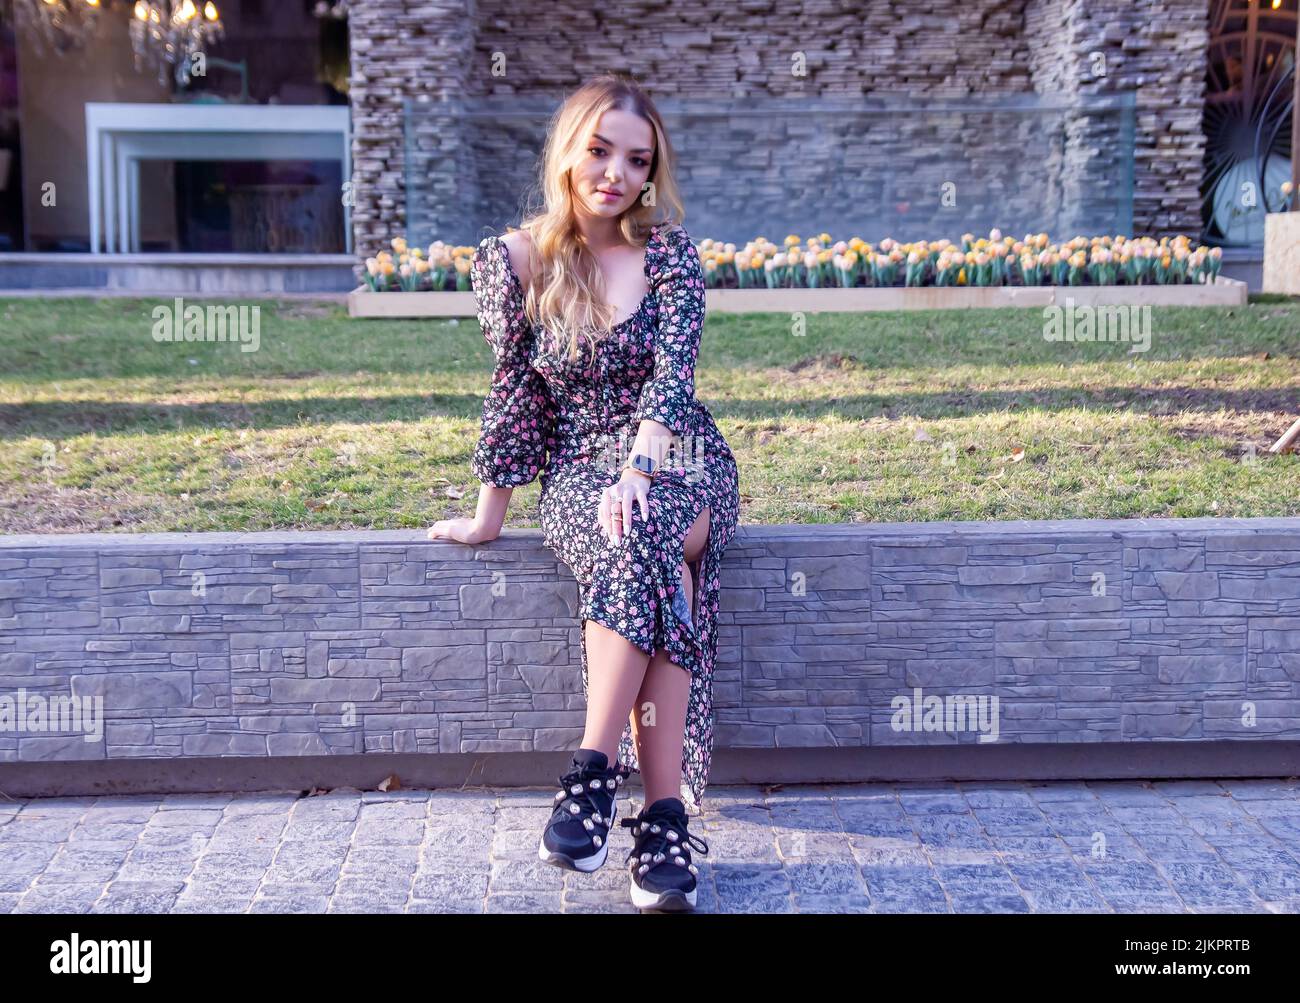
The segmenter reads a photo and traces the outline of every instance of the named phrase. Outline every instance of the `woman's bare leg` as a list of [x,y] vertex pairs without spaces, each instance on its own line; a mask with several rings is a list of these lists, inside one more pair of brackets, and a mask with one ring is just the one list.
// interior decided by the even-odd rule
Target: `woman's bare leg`
[[[691,676],[683,667],[671,661],[666,650],[660,649],[650,659],[630,716],[647,806],[664,797],[681,797],[682,758]],[[695,617],[694,586],[688,564],[700,559],[708,537],[710,510],[705,507],[687,535],[683,562],[679,570],[688,606]]]
[[580,747],[604,752],[611,767],[615,762],[628,708],[632,706],[642,685],[650,658],[637,646],[617,632],[594,620],[586,620],[584,624],[588,661],[588,682],[587,709],[584,734]]

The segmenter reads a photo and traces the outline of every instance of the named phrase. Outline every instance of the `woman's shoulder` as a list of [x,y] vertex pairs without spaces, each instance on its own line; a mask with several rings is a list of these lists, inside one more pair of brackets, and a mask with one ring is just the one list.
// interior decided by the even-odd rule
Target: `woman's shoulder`
[[527,287],[531,276],[531,238],[527,232],[521,229],[514,229],[501,236],[499,240],[508,254],[509,262],[523,287]]
[[694,245],[687,230],[681,223],[673,221],[666,221],[652,225],[652,239],[657,238],[658,242],[670,250],[679,249],[687,245]]
[[526,286],[530,274],[529,261],[529,237],[524,231],[514,230],[502,235],[489,234],[481,239],[474,254],[472,274],[472,287],[476,292],[481,288],[503,289],[508,293],[516,292],[521,293]]
[[699,254],[689,233],[680,223],[668,222],[653,225],[649,247],[651,259],[650,270],[656,280],[701,271]]

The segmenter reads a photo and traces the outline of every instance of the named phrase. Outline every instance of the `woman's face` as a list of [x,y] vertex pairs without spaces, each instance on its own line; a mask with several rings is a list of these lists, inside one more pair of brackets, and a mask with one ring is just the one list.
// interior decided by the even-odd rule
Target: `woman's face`
[[633,113],[610,108],[603,114],[587,139],[584,156],[572,170],[571,175],[579,210],[591,216],[617,218],[641,197],[643,184],[648,180],[654,145],[654,131],[649,122]]

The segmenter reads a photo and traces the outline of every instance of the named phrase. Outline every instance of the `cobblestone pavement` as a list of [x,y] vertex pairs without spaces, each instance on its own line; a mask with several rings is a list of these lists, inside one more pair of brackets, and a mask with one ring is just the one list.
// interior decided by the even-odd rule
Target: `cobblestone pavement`
[[[694,856],[701,868],[699,912],[1300,912],[1300,783],[1288,780],[711,786],[690,831],[706,840],[711,852]],[[512,788],[378,793],[343,789],[309,797],[290,792],[65,798],[0,801],[0,912],[633,912],[623,862],[632,834],[616,824],[607,865],[591,875],[561,870],[537,860],[537,842],[550,810],[551,790]],[[639,787],[617,807],[620,820],[640,806]]]

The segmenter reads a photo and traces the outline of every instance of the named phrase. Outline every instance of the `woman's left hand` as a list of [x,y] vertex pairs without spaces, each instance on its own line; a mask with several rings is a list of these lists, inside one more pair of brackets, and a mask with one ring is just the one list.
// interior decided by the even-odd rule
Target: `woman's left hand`
[[626,531],[635,515],[635,508],[639,506],[642,520],[648,518],[649,510],[648,493],[652,480],[649,476],[625,467],[618,482],[604,489],[598,511],[598,523],[603,532],[617,544],[621,544]]

